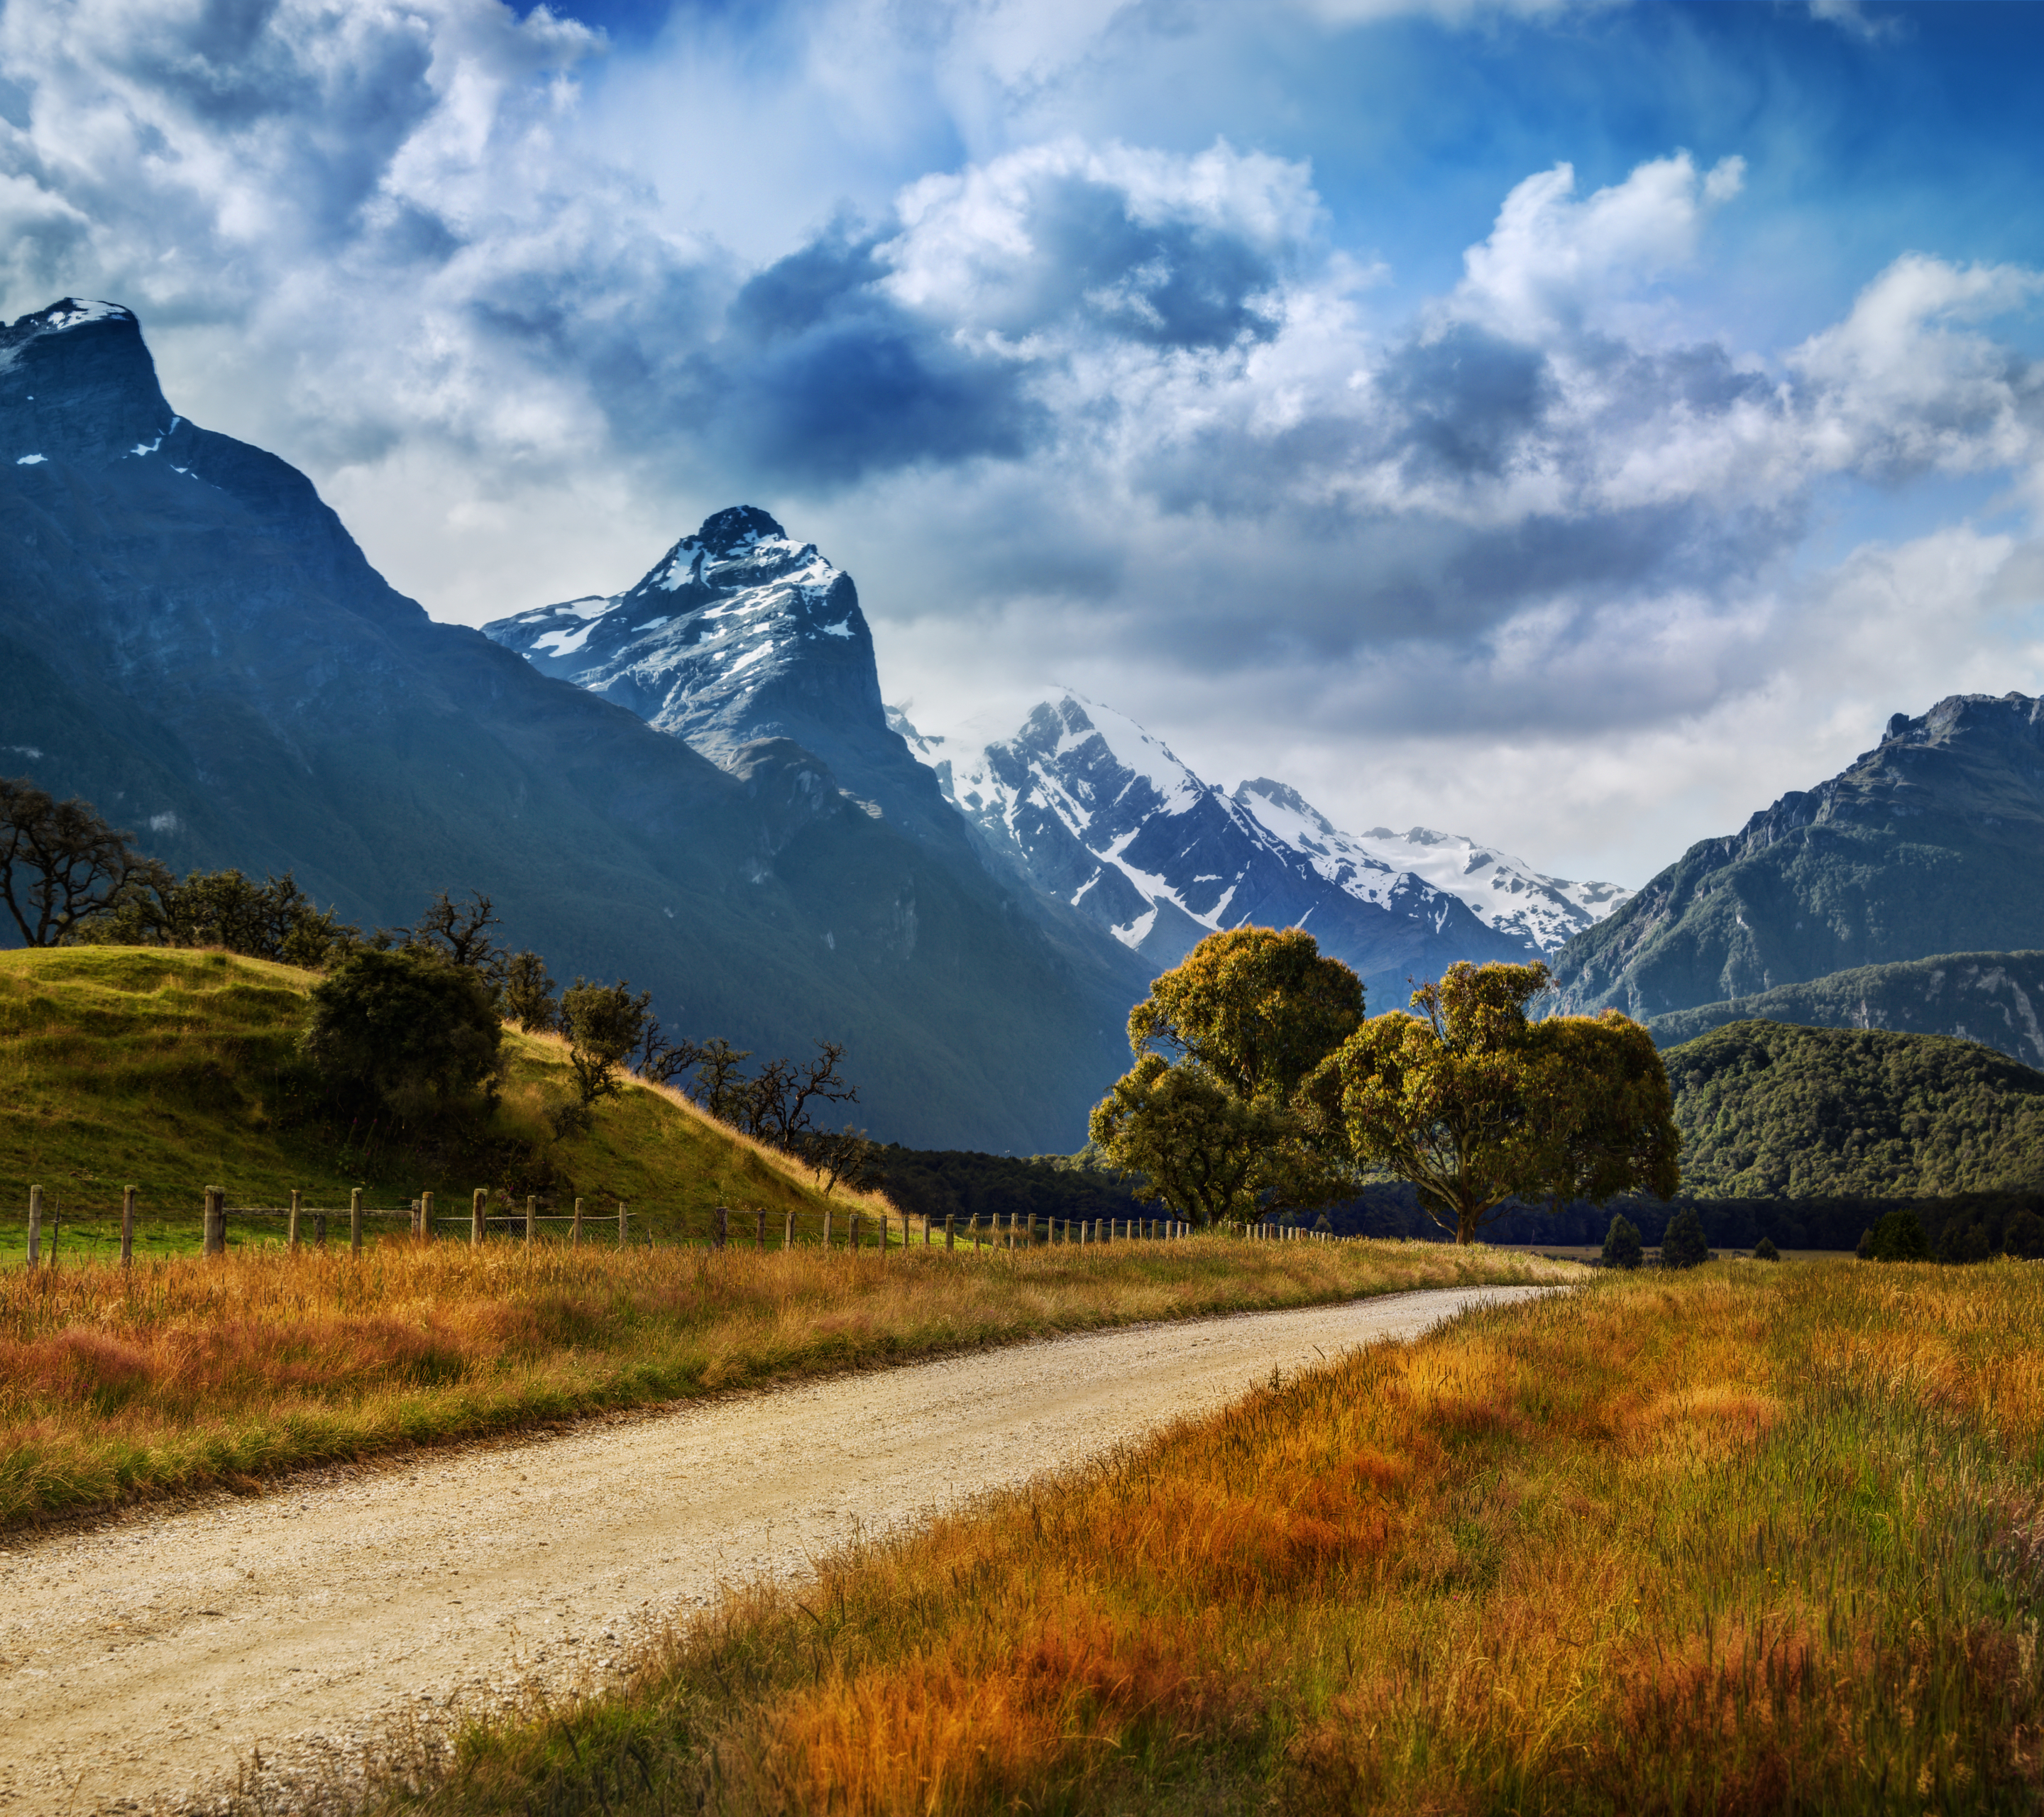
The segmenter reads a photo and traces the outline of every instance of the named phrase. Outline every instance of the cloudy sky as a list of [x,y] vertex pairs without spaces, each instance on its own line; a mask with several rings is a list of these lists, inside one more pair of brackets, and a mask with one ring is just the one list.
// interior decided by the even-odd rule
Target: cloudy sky
[[490,0],[0,0],[0,304],[10,318],[69,293],[125,302],[140,314],[175,405],[306,469],[390,579],[440,617],[469,622],[632,582],[712,509],[757,503],[855,574],[876,635],[886,693],[933,728],[1007,720],[1060,683],[1120,706],[1215,781],[1274,774],[1352,828],[1427,822],[1485,837],[1550,870],[1631,882],[1873,744],[1887,715],[1954,692],[2044,688],[2043,161],[2044,10],[2027,4],[1574,5],[1566,0],[578,0],[523,10]]

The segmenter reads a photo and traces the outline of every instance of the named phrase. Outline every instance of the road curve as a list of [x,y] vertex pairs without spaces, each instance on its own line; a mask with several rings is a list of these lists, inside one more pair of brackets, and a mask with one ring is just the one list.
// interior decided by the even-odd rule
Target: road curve
[[1520,1300],[1547,1289],[1435,1289],[1312,1308],[1144,1326],[1048,1340],[657,1410],[536,1437],[294,1479],[257,1498],[217,1497],[86,1530],[0,1539],[0,1814],[179,1808],[259,1749],[267,1759],[334,1757],[400,1716],[494,1700],[532,1677],[563,1686],[601,1680],[641,1627],[712,1601],[724,1582],[797,1572],[858,1529],[885,1530],[969,1496],[1067,1466],[1176,1419],[1221,1406],[1276,1368],[1290,1373],[1375,1339],[1406,1338],[1473,1304]]

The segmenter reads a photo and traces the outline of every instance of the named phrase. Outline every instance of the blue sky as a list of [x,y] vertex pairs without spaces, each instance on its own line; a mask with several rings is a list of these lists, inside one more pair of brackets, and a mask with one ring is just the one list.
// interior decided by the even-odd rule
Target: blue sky
[[10,317],[68,294],[110,297],[140,312],[176,406],[306,468],[390,578],[440,616],[470,622],[636,580],[675,537],[726,503],[761,504],[857,577],[888,693],[936,728],[1008,729],[1051,686],[1074,686],[1139,718],[1213,780],[1274,774],[1351,828],[1430,823],[1493,840],[1545,869],[1638,883],[1685,846],[1835,770],[1944,693],[2044,688],[2042,209],[2036,201],[2044,10],[2028,5],[1646,5],[1382,0],[1028,0],[506,8],[497,0],[9,0],[0,13],[0,280]]

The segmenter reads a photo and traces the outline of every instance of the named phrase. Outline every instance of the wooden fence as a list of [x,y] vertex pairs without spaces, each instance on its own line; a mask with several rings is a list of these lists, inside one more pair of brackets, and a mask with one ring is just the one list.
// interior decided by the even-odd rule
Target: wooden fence
[[[478,1188],[465,1212],[444,1215],[428,1189],[404,1207],[367,1207],[358,1189],[345,1208],[310,1206],[295,1189],[286,1205],[229,1205],[224,1188],[204,1188],[198,1211],[202,1254],[225,1254],[230,1222],[281,1234],[290,1248],[324,1247],[344,1235],[351,1251],[359,1254],[367,1236],[381,1232],[427,1241],[464,1235],[472,1245],[494,1240],[609,1243],[620,1249],[638,1243],[710,1248],[792,1248],[814,1242],[826,1249],[887,1253],[916,1247],[978,1254],[1059,1244],[1110,1245],[1184,1239],[1197,1233],[1197,1226],[1173,1219],[1057,1220],[1016,1213],[936,1221],[900,1212],[825,1208],[816,1212],[786,1212],[777,1221],[766,1210],[716,1207],[706,1214],[670,1213],[658,1220],[632,1212],[622,1200],[609,1210],[574,1198],[571,1212],[540,1210],[538,1198],[528,1197],[522,1211],[491,1204],[490,1193]],[[1267,1223],[1222,1226],[1219,1233],[1245,1240],[1342,1240],[1328,1233]],[[29,1266],[41,1266],[45,1225],[44,1189],[36,1185],[29,1191],[26,1257]],[[132,1264],[139,1194],[132,1185],[123,1189],[120,1213],[120,1261]],[[47,1225],[54,1239],[58,1220],[53,1211]]]

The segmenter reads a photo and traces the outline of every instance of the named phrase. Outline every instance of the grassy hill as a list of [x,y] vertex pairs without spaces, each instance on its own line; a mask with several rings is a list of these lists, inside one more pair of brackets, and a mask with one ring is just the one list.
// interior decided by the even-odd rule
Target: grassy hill
[[[675,1093],[633,1082],[599,1108],[590,1132],[554,1141],[544,1112],[570,1093],[564,1046],[506,1030],[507,1070],[501,1104],[490,1124],[459,1145],[402,1140],[386,1129],[334,1123],[295,1054],[316,974],[218,953],[124,947],[0,952],[0,1232],[17,1254],[31,1183],[44,1187],[46,1213],[63,1208],[60,1243],[105,1243],[126,1184],[139,1189],[138,1244],[145,1253],[177,1253],[196,1247],[203,1187],[222,1185],[230,1205],[281,1205],[297,1188],[309,1206],[344,1207],[357,1186],[371,1206],[405,1207],[424,1189],[435,1191],[441,1212],[466,1212],[473,1189],[486,1186],[505,1209],[534,1193],[551,1211],[583,1196],[590,1216],[613,1216],[620,1197],[663,1233],[707,1232],[716,1205],[767,1210],[776,1228],[786,1210],[817,1215],[825,1202],[804,1170],[706,1118]],[[840,1208],[866,1201],[840,1190],[832,1201]],[[230,1241],[247,1239],[250,1227],[230,1223]]]
[[1874,1030],[1816,1028],[1751,1020],[1733,1024],[1663,1052],[1684,1141],[1683,1191],[1704,1198],[1751,1198],[1945,1195],[2023,1185],[2044,1180],[2044,1074],[1969,1040]]

